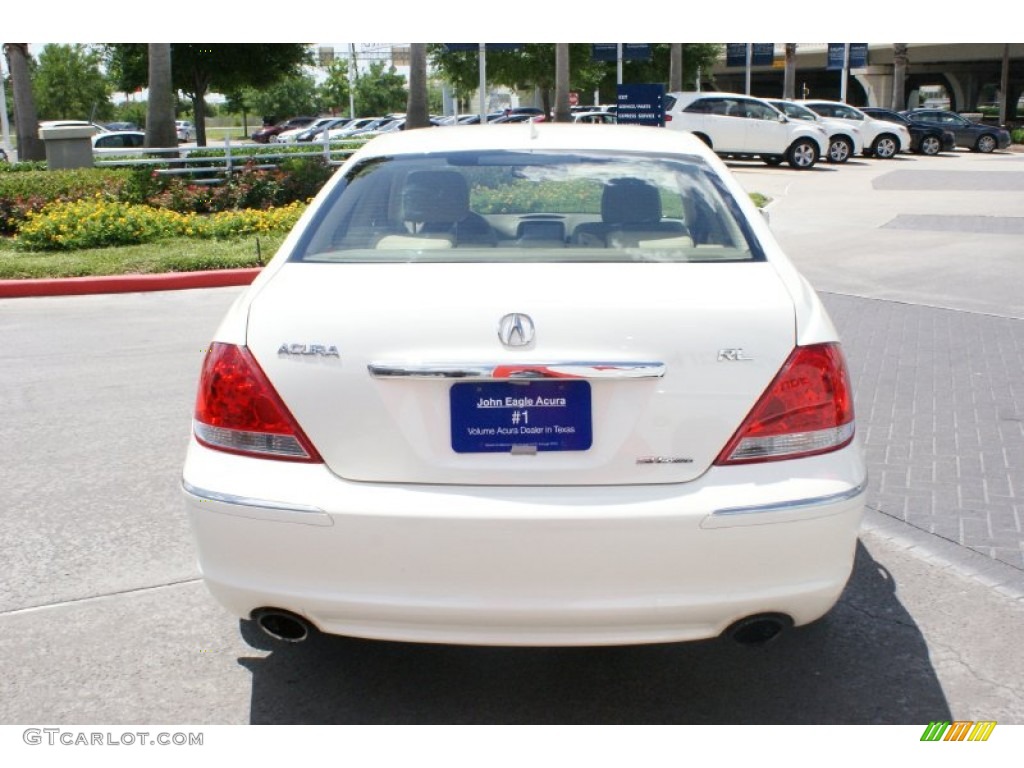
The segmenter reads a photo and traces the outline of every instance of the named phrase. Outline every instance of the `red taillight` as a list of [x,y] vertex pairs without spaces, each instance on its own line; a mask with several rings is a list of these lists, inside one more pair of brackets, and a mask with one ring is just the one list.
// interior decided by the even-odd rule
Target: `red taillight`
[[824,453],[844,447],[854,438],[854,416],[852,392],[844,358],[838,344],[821,344],[796,348],[736,433],[716,460],[716,464],[733,464],[788,459]]
[[201,373],[194,418],[194,431],[198,441],[209,447],[234,453],[294,461],[317,462],[322,461],[246,347],[214,342],[207,353]]

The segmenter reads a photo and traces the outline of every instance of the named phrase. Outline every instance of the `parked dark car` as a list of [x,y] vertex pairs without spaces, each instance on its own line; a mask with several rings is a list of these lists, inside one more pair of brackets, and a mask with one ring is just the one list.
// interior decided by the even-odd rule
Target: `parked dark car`
[[350,122],[350,118],[337,118],[322,124],[312,126],[303,131],[296,136],[297,142],[310,142],[316,139],[321,138],[324,131],[331,130],[343,127]]
[[379,132],[386,126],[395,121],[401,119],[393,115],[389,115],[376,118],[370,122],[363,125],[356,131],[349,135],[353,137],[367,137],[372,134],[375,135]]
[[110,131],[138,131],[139,129],[138,125],[132,122],[113,122],[106,124],[106,128]]
[[[475,125],[480,123],[480,118],[479,114],[475,114],[471,115],[463,115],[458,120],[458,125]],[[495,112],[487,114],[487,122],[490,123],[500,117],[504,117],[504,112]]]
[[1007,149],[1011,141],[1009,131],[1002,127],[973,122],[955,112],[933,109],[920,108],[899,113],[916,122],[938,126],[953,132],[957,146],[984,153],[992,152],[996,149]]
[[940,127],[936,125],[918,121],[892,110],[876,107],[864,107],[860,109],[873,118],[903,125],[907,127],[911,135],[911,151],[926,155],[934,155],[944,151],[953,151],[956,147],[955,136],[952,131]]
[[258,143],[269,143],[271,137],[280,133],[286,130],[308,126],[317,119],[314,117],[294,117],[271,125],[265,125],[251,135],[251,139]]
[[127,148],[136,148],[145,146],[145,133],[140,131],[112,131],[107,133],[97,134],[91,137],[94,150],[115,150]]
[[536,117],[545,115],[544,110],[538,107],[514,107],[504,111],[509,115],[526,115]]
[[519,123],[532,121],[537,122],[541,122],[545,121],[545,117],[542,113],[538,114],[530,113],[515,113],[500,116],[488,122],[493,123]]

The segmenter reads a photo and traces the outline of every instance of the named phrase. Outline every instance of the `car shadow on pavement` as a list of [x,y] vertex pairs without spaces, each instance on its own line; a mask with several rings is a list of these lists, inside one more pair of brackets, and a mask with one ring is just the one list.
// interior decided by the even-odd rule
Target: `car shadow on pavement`
[[918,724],[952,719],[923,638],[909,614],[896,599],[892,576],[858,543],[854,573],[837,607],[820,622],[783,634],[766,646],[748,647],[723,639],[690,643],[594,648],[489,648],[383,642],[317,635],[302,644],[282,646],[264,636],[252,621],[240,621],[241,634],[250,645],[272,653],[238,660],[252,673],[251,723],[256,724],[793,724]]
[[811,168],[797,170],[792,168],[786,163],[772,166],[767,164],[760,160],[752,159],[747,160],[743,159],[724,158],[723,161],[730,170],[745,169],[755,169],[760,168],[774,170],[782,170],[797,173],[833,172],[838,170],[840,166],[834,164],[830,164],[825,161],[819,161]]

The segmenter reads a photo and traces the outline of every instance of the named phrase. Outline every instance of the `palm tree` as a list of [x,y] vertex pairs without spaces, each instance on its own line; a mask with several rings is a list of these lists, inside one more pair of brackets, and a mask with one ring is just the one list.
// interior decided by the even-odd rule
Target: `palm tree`
[[428,108],[426,53],[426,43],[411,43],[410,48],[410,62],[409,91],[407,104],[405,128],[410,129],[428,127],[430,123]]
[[177,146],[177,137],[175,123],[175,101],[172,83],[171,56],[171,47],[169,43],[150,43],[148,47],[148,82],[149,96],[148,101],[145,146],[159,148]]
[[785,63],[784,76],[783,99],[795,99],[796,68],[796,56],[797,44],[793,43],[785,43]]
[[32,86],[28,65],[29,56],[27,43],[6,43],[4,47],[12,82],[12,86],[19,160],[25,161],[36,160],[40,161],[46,158],[44,142],[38,137],[38,117],[32,91]]
[[1010,48],[1009,44],[1004,44],[1001,70],[999,108],[999,125],[1005,125],[1008,116],[1009,100],[1009,81],[1010,59]]
[[555,89],[554,122],[572,122],[569,101],[570,69],[569,62],[569,43],[555,43]]
[[891,109],[899,111],[906,109],[905,83],[906,79],[908,60],[908,45],[905,43],[893,43],[894,78]]
[[683,53],[682,44],[676,43],[671,43],[670,49],[669,91],[676,92],[683,90],[682,80],[683,76]]

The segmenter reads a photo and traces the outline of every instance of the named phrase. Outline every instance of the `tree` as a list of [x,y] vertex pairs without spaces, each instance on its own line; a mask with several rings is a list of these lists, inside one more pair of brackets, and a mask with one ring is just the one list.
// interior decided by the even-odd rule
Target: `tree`
[[[527,44],[519,51],[494,51],[487,54],[487,81],[521,89],[538,88],[541,93],[542,106],[549,114],[551,110],[551,95],[555,78],[555,44]],[[569,44],[570,68],[570,89],[589,93],[599,86],[601,101],[614,102],[617,90],[616,65],[593,61],[591,44]],[[475,92],[478,87],[478,57],[476,52],[449,52],[441,44],[427,46],[431,62],[438,72],[461,95]],[[653,44],[651,62],[630,61],[624,63],[624,77],[626,82],[668,83],[670,74],[670,44]],[[720,56],[721,44],[681,44],[682,66],[681,83],[692,82],[699,67],[708,72]]]
[[669,80],[668,91],[683,91],[683,55],[682,44],[675,43],[670,45],[670,57]]
[[148,44],[148,73],[149,96],[147,110],[145,145],[149,147],[172,147],[177,145],[177,135],[175,125],[175,100],[172,82],[172,56],[170,43]]
[[45,145],[38,135],[38,118],[32,88],[29,66],[30,59],[27,43],[6,43],[3,48],[8,60],[8,66],[11,76],[19,160],[25,161],[38,161],[45,160]]
[[254,112],[263,116],[272,116],[283,119],[295,116],[317,114],[320,110],[320,94],[313,76],[301,72],[283,78],[272,84],[263,88],[243,88],[245,104],[252,108]]
[[410,71],[405,128],[410,129],[428,127],[430,124],[428,110],[427,85],[427,64],[426,43],[412,43],[410,47]]
[[555,48],[555,85],[554,122],[571,122],[571,112],[569,102],[570,74],[570,60],[569,43],[556,43]]
[[905,84],[906,78],[908,59],[908,45],[905,43],[893,43],[893,50],[894,72],[893,93],[891,106],[893,110],[900,111],[906,108]]
[[[264,88],[283,78],[300,73],[302,65],[312,63],[312,56],[308,45],[300,43],[267,44],[172,43],[172,81],[175,89],[185,92],[192,102],[194,120],[197,130],[197,144],[206,146],[205,115],[205,95],[209,92],[236,93],[245,87]],[[115,77],[119,90],[130,91],[145,85],[148,75],[148,46],[144,44],[118,44],[108,44],[111,72]]]
[[326,69],[326,79],[320,84],[318,95],[320,103],[333,113],[338,114],[344,113],[348,110],[350,90],[349,83],[349,63],[347,59],[334,59]]
[[45,119],[83,119],[96,121],[109,119],[113,113],[113,105],[110,100],[112,90],[108,79],[101,69],[102,55],[99,49],[79,44],[72,45],[46,44],[40,53],[33,77],[33,91],[38,114]]
[[796,73],[796,58],[797,44],[793,43],[785,43],[784,81],[783,86],[783,99],[795,99]]
[[[487,52],[487,81],[523,90],[536,88],[540,90],[542,105],[546,113],[551,114],[552,92],[555,85],[555,44],[525,44],[520,50]],[[427,46],[431,62],[439,74],[452,85],[458,94],[463,95],[476,92],[479,84],[478,54],[474,52],[448,52],[443,45]],[[602,65],[592,61],[590,44],[568,44],[569,55],[570,85],[572,90],[591,91],[596,87],[605,71]]]
[[403,111],[407,104],[407,91],[405,78],[399,74],[393,65],[386,69],[383,61],[372,62],[367,72],[361,75],[355,85],[355,97],[357,113],[364,115],[371,116]]
[[[623,67],[623,77],[625,83],[670,83],[671,73],[671,44],[651,44],[651,58],[647,61],[625,61]],[[694,43],[692,44],[680,44],[681,66],[680,80],[684,91],[688,89],[687,84],[694,83],[698,70],[709,73],[721,54],[722,45],[710,43]],[[614,63],[602,64],[603,77],[600,82],[601,101],[614,103],[617,95],[616,67]]]

